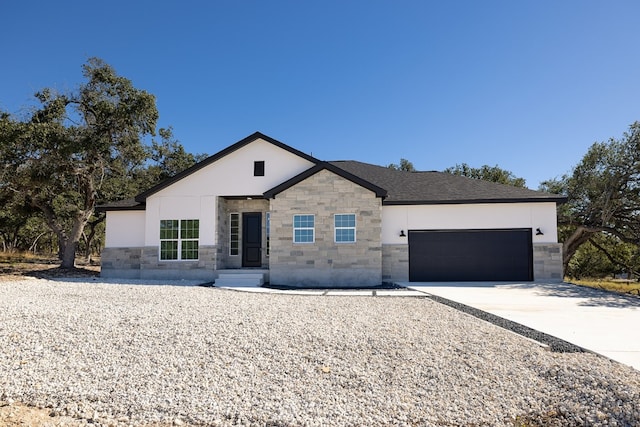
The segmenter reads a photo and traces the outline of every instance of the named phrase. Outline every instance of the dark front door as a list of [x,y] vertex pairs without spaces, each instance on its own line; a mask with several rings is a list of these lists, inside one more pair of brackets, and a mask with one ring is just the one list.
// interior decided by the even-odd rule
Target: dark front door
[[531,229],[493,229],[489,230],[418,230],[409,232],[409,281],[527,281],[533,280],[532,241]]
[[261,267],[262,263],[261,249],[262,239],[261,213],[243,213],[242,242],[242,267]]

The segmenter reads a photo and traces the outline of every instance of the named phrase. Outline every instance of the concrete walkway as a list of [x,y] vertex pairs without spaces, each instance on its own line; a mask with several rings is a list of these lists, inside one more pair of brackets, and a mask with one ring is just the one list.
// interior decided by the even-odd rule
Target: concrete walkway
[[446,283],[413,283],[398,283],[411,289],[454,301],[485,311],[559,338],[640,370],[640,298],[620,295],[565,283],[486,283],[482,282]]
[[426,297],[425,293],[418,290],[402,289],[312,289],[296,289],[284,290],[264,287],[235,285],[231,286],[214,286],[223,289],[232,290],[255,293],[265,293],[289,295],[324,296],[362,296],[395,297]]

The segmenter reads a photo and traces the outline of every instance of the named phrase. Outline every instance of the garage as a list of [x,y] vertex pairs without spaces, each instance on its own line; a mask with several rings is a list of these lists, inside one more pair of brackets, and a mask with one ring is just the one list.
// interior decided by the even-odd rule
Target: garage
[[481,230],[410,230],[408,235],[409,249],[409,279],[413,282],[444,281],[533,281],[532,230],[528,229],[483,229]]

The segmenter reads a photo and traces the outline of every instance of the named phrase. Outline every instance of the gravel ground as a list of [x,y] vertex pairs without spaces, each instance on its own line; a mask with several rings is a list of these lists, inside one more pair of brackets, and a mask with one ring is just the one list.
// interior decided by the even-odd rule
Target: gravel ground
[[556,353],[505,330],[427,298],[301,296],[246,293],[199,287],[126,285],[35,280],[0,283],[0,401],[19,401],[28,405],[45,408],[53,415],[71,416],[91,425],[187,425],[326,426],[361,425],[490,426],[585,425],[640,426],[640,372],[591,353]]
[[434,295],[429,295],[429,298],[435,301],[449,306],[478,318],[489,322],[501,327],[512,331],[518,334],[549,346],[550,350],[556,352],[581,352],[590,351],[566,341],[504,318],[495,315],[455,301],[450,300]]

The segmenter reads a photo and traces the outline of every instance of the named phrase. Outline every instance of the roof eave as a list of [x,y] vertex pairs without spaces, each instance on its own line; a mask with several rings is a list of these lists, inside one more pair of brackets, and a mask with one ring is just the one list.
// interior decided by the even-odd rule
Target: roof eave
[[490,199],[470,199],[448,200],[387,200],[383,201],[383,205],[389,206],[398,205],[433,205],[456,204],[493,204],[516,203],[546,203],[553,202],[557,204],[561,204],[567,201],[566,197],[551,197],[547,198],[512,198]]
[[102,206],[97,206],[95,209],[96,212],[122,211],[142,211],[146,210],[146,205],[144,204],[138,204],[140,205],[132,206],[110,206],[106,205]]

